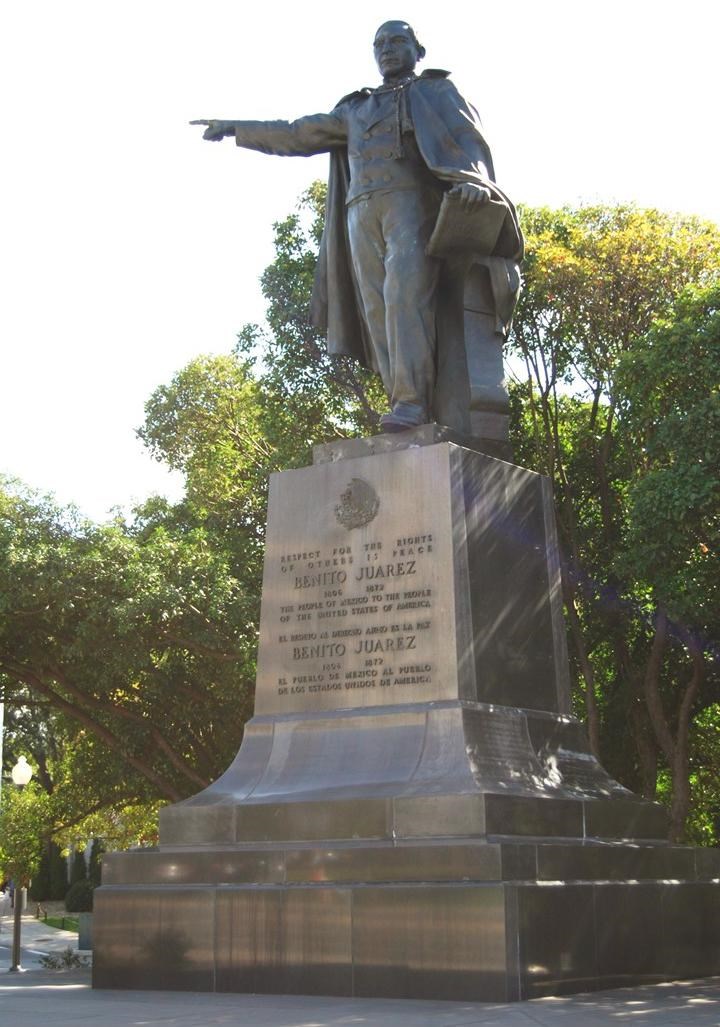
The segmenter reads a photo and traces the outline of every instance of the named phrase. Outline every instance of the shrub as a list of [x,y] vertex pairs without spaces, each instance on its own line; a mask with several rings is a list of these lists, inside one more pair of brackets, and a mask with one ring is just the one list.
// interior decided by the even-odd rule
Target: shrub
[[93,907],[93,895],[94,889],[92,883],[85,878],[74,883],[69,889],[65,898],[65,907],[68,912],[91,912]]
[[79,954],[69,947],[58,953],[43,955],[39,960],[40,965],[47,969],[60,970],[72,969],[90,966],[90,961],[89,957]]

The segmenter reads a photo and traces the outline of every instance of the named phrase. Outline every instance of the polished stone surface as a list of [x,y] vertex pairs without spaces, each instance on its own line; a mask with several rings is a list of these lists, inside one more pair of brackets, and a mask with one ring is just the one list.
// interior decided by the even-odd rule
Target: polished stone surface
[[568,992],[672,979],[682,972],[700,974],[717,969],[720,949],[717,884],[659,882],[479,882],[465,881],[338,884],[319,878],[311,883],[284,886],[259,884],[185,887],[107,886],[97,893],[94,983],[100,987],[162,988],[421,998],[432,997],[502,1002]]
[[[407,449],[430,446],[443,442],[449,442],[475,452],[487,452],[480,440],[472,436],[463,434],[444,425],[432,423],[394,434],[382,434],[365,438],[340,438],[330,443],[315,445],[313,449],[313,464],[331,463],[363,456],[382,455]],[[493,453],[488,454],[501,459],[506,458]]]
[[[449,442],[408,444],[386,452],[321,462],[312,467],[282,472],[271,477],[256,691],[255,715],[284,714],[459,699],[562,713],[569,711],[569,684],[561,604],[559,562],[549,486],[542,476]],[[430,425],[416,434],[426,442],[435,435]]]
[[461,679],[457,661],[466,627],[456,609],[459,585],[454,556],[456,547],[450,474],[451,447],[442,445],[398,452],[382,457],[359,457],[350,464],[323,464],[271,476],[255,705],[256,714],[282,714],[472,697],[472,681]]
[[425,881],[521,881],[526,882],[663,881],[712,882],[720,877],[720,851],[711,849],[716,861],[711,873],[696,866],[693,848],[660,844],[564,840],[556,842],[522,840],[486,842],[444,840],[423,840],[389,841],[366,844],[350,841],[322,845],[298,843],[272,847],[259,845],[204,849],[163,847],[159,849],[106,854],[103,864],[103,885],[179,885],[193,883],[212,885],[332,883]]
[[543,478],[460,444],[432,425],[398,439],[357,440],[318,452],[315,466],[274,476],[271,488],[255,711],[235,760],[223,776],[197,796],[162,810],[159,850],[109,854],[95,899],[95,985],[102,988],[159,988],[507,1001],[720,971],[720,854],[668,845],[665,810],[634,795],[611,778],[591,754],[581,726],[571,717],[557,547],[549,486]]
[[9,959],[10,917],[0,918],[0,1005],[3,1021],[16,1027],[45,1027],[49,1022],[62,1027],[87,1023],[101,1024],[105,1027],[133,1027],[139,1023],[169,1027],[208,1027],[212,1024],[250,1024],[257,1027],[345,1027],[350,1023],[372,1024],[378,1027],[439,1027],[470,1027],[475,1024],[489,1027],[528,1027],[532,1025],[587,1027],[637,1021],[657,1027],[715,1027],[720,1020],[720,978],[525,1001],[508,1004],[449,1001],[325,997],[294,995],[220,994],[151,990],[91,990],[87,968],[60,973],[42,969],[38,959],[44,953],[76,948],[77,936],[71,932],[55,930],[29,916],[23,918],[23,965],[28,971],[23,974],[1,974],[2,962]]
[[161,843],[174,846],[272,841],[356,840],[509,835],[601,839],[663,839],[666,833],[666,813],[660,806],[640,800],[611,779],[593,758],[571,719],[508,708],[456,701],[270,718],[254,718],[246,727],[244,743],[232,766],[213,786],[188,801],[164,809],[161,815]]

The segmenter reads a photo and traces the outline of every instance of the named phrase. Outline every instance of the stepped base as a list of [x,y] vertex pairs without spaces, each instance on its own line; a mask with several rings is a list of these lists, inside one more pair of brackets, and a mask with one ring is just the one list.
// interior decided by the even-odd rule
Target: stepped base
[[141,988],[501,1001],[720,973],[720,863],[720,853],[661,845],[594,844],[474,843],[468,840],[454,843],[233,849],[142,852],[110,855],[104,867],[104,886],[96,895],[97,929],[93,983],[100,988]]
[[562,618],[560,574],[549,484],[536,475],[469,448],[445,428],[426,426],[411,432],[318,448],[314,467],[284,472],[271,481],[255,712],[233,765],[208,789],[161,812],[160,850],[109,854],[103,862],[103,885],[95,894],[94,985],[112,988],[149,988],[508,1001],[549,994],[720,973],[720,852],[668,846],[665,812],[615,782],[591,755],[580,725],[569,716],[569,675]]

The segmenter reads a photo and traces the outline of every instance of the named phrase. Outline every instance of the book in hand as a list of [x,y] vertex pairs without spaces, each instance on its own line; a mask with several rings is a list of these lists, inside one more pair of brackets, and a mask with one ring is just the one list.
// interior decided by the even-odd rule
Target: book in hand
[[468,205],[462,201],[461,197],[451,191],[444,195],[434,230],[425,250],[429,256],[444,258],[464,254],[480,256],[510,256],[514,254],[502,252],[505,234],[503,230],[508,212],[507,207],[501,201],[491,200],[481,205]]

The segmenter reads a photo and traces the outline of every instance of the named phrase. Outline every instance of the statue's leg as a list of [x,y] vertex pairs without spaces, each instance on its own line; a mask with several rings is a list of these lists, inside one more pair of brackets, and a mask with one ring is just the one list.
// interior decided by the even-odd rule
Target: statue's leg
[[383,209],[382,225],[386,248],[384,294],[386,331],[392,385],[389,398],[394,412],[399,406],[405,411],[416,409],[419,424],[430,420],[430,406],[436,371],[436,301],[441,262],[425,254],[425,248],[434,228],[439,206],[439,194],[417,190],[399,190],[377,197]]
[[377,204],[372,194],[354,201],[348,208],[348,229],[351,257],[361,303],[361,311],[373,349],[376,363],[386,391],[390,396],[392,385],[386,328],[384,291],[385,275],[385,243]]
[[436,294],[441,262],[425,255],[425,247],[433,229],[439,205],[439,195],[412,190],[400,190],[389,193],[374,193],[351,204],[348,210],[348,228],[352,260],[365,320],[383,382],[399,427],[425,423],[430,418],[430,401],[435,375],[436,343]]

